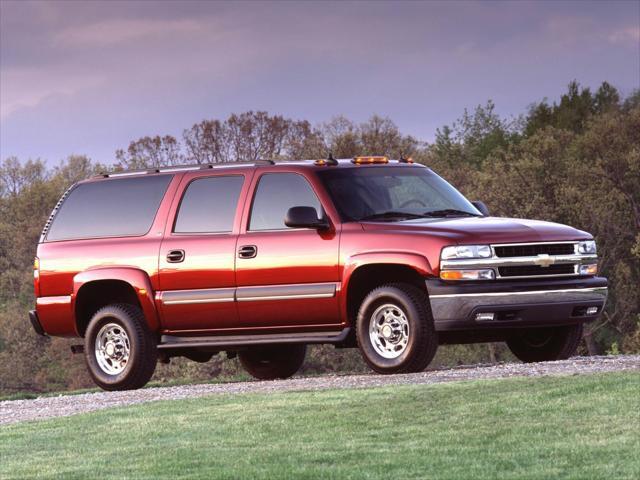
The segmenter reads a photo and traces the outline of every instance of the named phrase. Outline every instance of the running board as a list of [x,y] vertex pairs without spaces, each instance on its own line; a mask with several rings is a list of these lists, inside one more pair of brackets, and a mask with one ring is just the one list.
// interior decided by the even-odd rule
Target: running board
[[272,334],[247,335],[225,336],[181,336],[163,335],[157,349],[195,348],[210,347],[223,348],[241,346],[272,344],[289,344],[293,343],[302,344],[336,344],[344,342],[349,334],[350,328],[346,328],[336,334],[336,332],[315,332]]

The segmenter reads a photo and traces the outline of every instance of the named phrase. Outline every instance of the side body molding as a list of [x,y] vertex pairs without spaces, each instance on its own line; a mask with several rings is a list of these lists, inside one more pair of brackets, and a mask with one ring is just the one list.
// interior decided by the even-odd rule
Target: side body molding
[[76,306],[76,301],[83,287],[95,281],[121,281],[130,285],[136,294],[148,324],[149,328],[153,331],[157,331],[160,325],[158,316],[153,297],[153,291],[150,279],[146,272],[140,269],[129,267],[106,267],[92,269],[81,272],[74,276],[73,281],[73,291],[71,308],[75,318]]

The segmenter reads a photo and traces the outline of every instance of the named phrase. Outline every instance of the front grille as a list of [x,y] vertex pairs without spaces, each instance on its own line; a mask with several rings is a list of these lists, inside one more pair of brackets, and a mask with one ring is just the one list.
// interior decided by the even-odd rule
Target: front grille
[[497,257],[511,257],[532,256],[536,256],[540,254],[557,255],[569,255],[574,254],[574,244],[570,243],[560,243],[556,244],[530,244],[520,245],[498,246],[494,247],[495,253]]
[[534,265],[530,266],[506,266],[498,268],[499,275],[502,277],[538,276],[547,275],[566,275],[575,274],[575,268],[574,264],[559,264],[555,265],[552,265],[548,267],[543,267]]

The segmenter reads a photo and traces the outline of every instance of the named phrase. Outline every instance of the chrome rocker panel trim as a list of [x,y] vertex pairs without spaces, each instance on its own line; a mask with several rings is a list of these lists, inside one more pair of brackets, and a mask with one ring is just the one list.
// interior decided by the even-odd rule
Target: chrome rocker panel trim
[[157,293],[157,298],[163,305],[196,304],[231,302],[267,301],[280,300],[289,300],[323,298],[335,298],[339,283],[318,283],[316,284],[299,284],[258,286],[231,288],[183,290],[162,291]]

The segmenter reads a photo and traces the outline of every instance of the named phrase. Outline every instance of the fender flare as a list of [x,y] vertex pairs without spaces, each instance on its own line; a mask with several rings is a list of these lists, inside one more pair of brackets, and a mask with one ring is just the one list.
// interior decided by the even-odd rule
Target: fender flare
[[81,290],[85,286],[96,281],[120,281],[126,283],[131,286],[137,297],[143,312],[149,328],[153,331],[158,331],[160,324],[154,300],[152,287],[150,279],[147,273],[140,269],[132,267],[101,267],[84,271],[75,275],[73,279],[73,292],[71,300],[71,308],[74,318],[74,323],[77,323],[76,314],[76,301]]
[[420,254],[403,251],[377,251],[375,252],[368,252],[354,255],[348,258],[344,264],[341,288],[341,312],[345,321],[348,321],[348,315],[347,294],[350,282],[354,272],[363,266],[372,265],[396,265],[408,267],[412,269],[425,278],[434,275],[432,268],[429,261],[426,256]]

